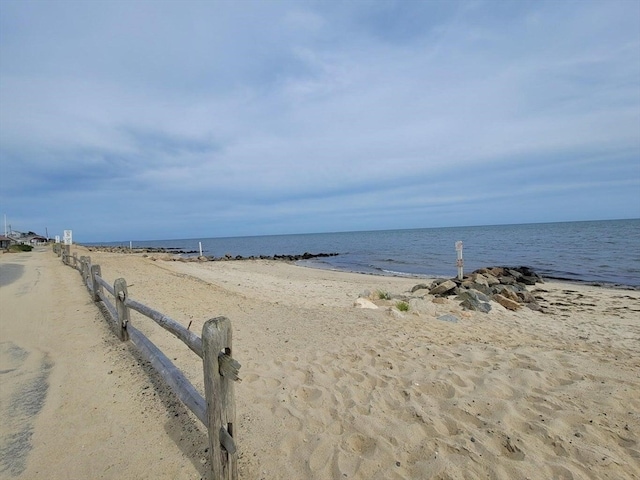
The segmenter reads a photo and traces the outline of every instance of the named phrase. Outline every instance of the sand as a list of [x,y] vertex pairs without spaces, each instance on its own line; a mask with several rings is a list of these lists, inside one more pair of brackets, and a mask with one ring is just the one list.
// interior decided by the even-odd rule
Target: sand
[[[397,300],[377,300],[378,290],[401,296],[422,280],[354,274],[312,269],[275,261],[252,261],[184,263],[133,255],[90,252],[93,262],[101,265],[104,279],[126,278],[131,297],[166,314],[199,333],[205,320],[222,314],[232,319],[234,356],[242,365],[236,391],[240,479],[640,479],[640,292],[551,282],[534,287],[547,313],[523,309],[512,313],[494,302],[490,314],[463,311],[453,299],[434,304],[432,297],[412,298],[408,313],[393,308]],[[136,356],[134,347],[118,341],[91,300],[78,272],[62,264],[50,250],[0,256],[0,272],[11,270],[12,281],[0,287],[0,413],[4,419],[0,427],[0,478],[42,479],[85,478],[207,478],[207,432]],[[200,359],[149,320],[132,311],[132,322],[173,359],[200,391],[203,383]],[[353,304],[368,291],[379,309],[361,308]],[[444,314],[456,315],[457,323],[438,320]],[[73,246],[79,256],[87,250]]]

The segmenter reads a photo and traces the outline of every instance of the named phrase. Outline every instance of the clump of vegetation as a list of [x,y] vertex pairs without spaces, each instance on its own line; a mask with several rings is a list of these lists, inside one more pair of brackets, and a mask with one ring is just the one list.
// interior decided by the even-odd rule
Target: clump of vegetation
[[399,311],[403,312],[407,312],[409,309],[409,305],[407,302],[403,301],[400,301],[396,303],[396,307]]
[[33,250],[33,246],[25,244],[13,244],[9,246],[8,251],[13,253],[18,252],[29,252]]
[[380,300],[390,300],[391,298],[391,297],[390,293],[383,291],[379,291],[378,290],[377,295]]

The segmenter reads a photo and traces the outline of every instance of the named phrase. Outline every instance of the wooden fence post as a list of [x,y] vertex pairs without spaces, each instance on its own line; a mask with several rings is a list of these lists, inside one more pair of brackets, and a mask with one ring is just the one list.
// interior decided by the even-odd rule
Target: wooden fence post
[[86,260],[85,269],[83,273],[83,275],[87,288],[92,288],[91,277],[91,259],[88,255],[85,259]]
[[80,256],[79,260],[80,264],[78,268],[77,264],[78,260],[77,255],[74,254],[73,258],[74,258],[75,265],[74,265],[79,271],[80,272],[82,277],[83,277],[83,282],[86,286],[86,277],[85,272],[86,268],[85,267],[87,263],[87,257],[85,256]]
[[119,324],[118,332],[119,338],[123,341],[129,340],[129,335],[126,328],[130,320],[130,314],[129,309],[124,302],[128,295],[126,282],[124,278],[117,278],[114,283],[114,294],[118,319],[118,326]]
[[101,276],[101,269],[100,265],[91,265],[90,271],[93,301],[96,302],[100,301],[100,295],[103,291],[102,285],[96,280],[96,276]]
[[204,324],[202,334],[205,396],[207,407],[207,427],[209,435],[209,447],[213,476],[213,480],[234,480],[238,479],[236,446],[235,439],[235,402],[233,381],[238,380],[237,374],[240,366],[232,357],[232,334],[230,320],[225,317],[218,317],[209,320]]
[[91,279],[91,259],[88,255],[87,257],[86,255],[84,264],[82,266],[82,274],[85,285],[90,290],[93,286]]

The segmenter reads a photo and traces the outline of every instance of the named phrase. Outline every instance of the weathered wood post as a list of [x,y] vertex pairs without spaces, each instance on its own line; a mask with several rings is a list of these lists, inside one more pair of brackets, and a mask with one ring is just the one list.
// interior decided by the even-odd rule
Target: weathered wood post
[[126,282],[124,278],[117,278],[114,283],[114,294],[118,319],[118,332],[119,338],[123,341],[129,340],[129,335],[126,327],[130,320],[130,314],[129,309],[124,303],[128,295]]
[[84,256],[80,256],[80,260],[79,258],[80,264],[78,269],[77,265],[78,259],[76,254],[74,252],[74,256],[73,256],[75,264],[74,267],[76,267],[80,272],[83,279],[83,283],[87,286],[87,271],[88,257]]
[[91,272],[91,259],[88,255],[85,258],[85,263],[83,267],[83,277],[85,284],[89,289],[92,288],[91,277],[90,270]]
[[93,301],[96,302],[100,301],[100,295],[103,291],[102,285],[97,281],[96,276],[101,276],[101,269],[100,265],[91,265],[90,272],[91,277],[92,295]]
[[241,364],[232,359],[232,333],[230,320],[225,317],[218,317],[209,320],[204,324],[202,334],[205,395],[207,408],[207,427],[209,435],[209,447],[213,476],[214,480],[234,480],[238,479],[236,446],[235,439],[235,402],[233,381],[239,380],[237,374]]
[[[73,258],[73,267],[76,268],[77,268],[78,263],[78,259],[77,252],[74,252],[71,258]],[[81,263],[84,257],[82,256],[81,255],[80,259]]]
[[64,245],[62,251],[62,259],[64,264],[69,265],[70,249],[70,245]]

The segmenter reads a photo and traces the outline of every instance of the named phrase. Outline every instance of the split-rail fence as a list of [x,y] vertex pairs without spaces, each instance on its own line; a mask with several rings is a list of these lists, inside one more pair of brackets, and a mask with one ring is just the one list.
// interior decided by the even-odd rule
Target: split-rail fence
[[[230,321],[225,317],[217,317],[204,322],[201,338],[173,319],[129,297],[125,279],[117,278],[112,286],[103,279],[100,265],[93,265],[89,256],[70,255],[70,245],[54,244],[54,251],[62,260],[64,264],[79,270],[93,300],[104,305],[107,319],[122,341],[131,341],[142,355],[155,369],[166,384],[206,427],[208,431],[210,460],[213,480],[234,480],[238,479],[237,462],[237,451],[235,433],[236,418],[233,382],[239,380],[238,375],[240,364],[232,358],[232,333]],[[205,394],[204,398],[184,375],[155,344],[131,324],[130,308],[151,319],[185,343],[203,362]],[[112,301],[105,291],[113,297]]]

